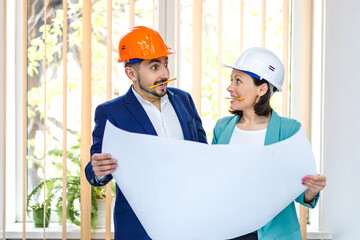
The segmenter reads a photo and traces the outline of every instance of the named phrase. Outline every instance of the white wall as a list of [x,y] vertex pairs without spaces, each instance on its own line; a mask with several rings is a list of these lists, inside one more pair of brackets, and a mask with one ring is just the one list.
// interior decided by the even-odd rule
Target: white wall
[[360,239],[360,170],[360,108],[359,104],[360,74],[360,17],[359,13],[360,7],[360,0],[327,0],[326,41],[324,119],[324,173],[328,178],[328,184],[323,194],[324,208],[323,218],[324,222],[324,230],[333,232],[334,240],[347,240]]

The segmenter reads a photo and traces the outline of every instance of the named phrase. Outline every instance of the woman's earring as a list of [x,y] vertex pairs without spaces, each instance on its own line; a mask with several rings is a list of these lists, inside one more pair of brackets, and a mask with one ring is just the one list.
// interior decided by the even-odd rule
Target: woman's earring
[[261,96],[259,95],[261,94],[258,94],[258,98],[259,100]]

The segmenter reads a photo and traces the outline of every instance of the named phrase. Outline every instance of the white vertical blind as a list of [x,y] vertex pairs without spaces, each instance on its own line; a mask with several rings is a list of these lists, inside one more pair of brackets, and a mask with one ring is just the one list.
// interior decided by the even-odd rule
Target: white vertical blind
[[23,169],[22,173],[23,181],[23,194],[22,198],[23,202],[23,215],[22,213],[23,221],[23,240],[27,239],[26,238],[26,220],[25,222],[26,216],[26,185],[27,187],[26,180],[26,155],[27,151],[26,147],[27,133],[27,102],[26,98],[27,94],[27,6],[27,0],[23,0],[23,120],[22,125],[23,129],[23,142],[22,140],[23,154],[22,158],[23,160],[22,169]]
[[45,0],[43,1],[44,5],[44,90],[43,88],[44,94],[44,101],[43,105],[44,117],[44,121],[43,126],[44,134],[43,139],[44,137],[43,158],[43,179],[44,183],[43,187],[44,191],[43,201],[44,203],[43,218],[43,236],[44,240],[46,239],[46,229],[45,225],[46,221],[46,207],[47,209],[46,202],[46,169],[47,147],[47,140],[46,136],[47,120],[46,122],[47,114],[47,107],[46,109],[47,101],[47,80],[46,76],[47,64],[47,1]]
[[240,44],[240,52],[244,51],[243,50],[243,39],[244,33],[243,35],[244,23],[244,0],[240,0],[240,9],[239,13],[240,17],[239,21],[241,22],[239,22],[240,28],[240,40],[239,38]]
[[67,48],[67,30],[68,32],[67,24],[68,26],[67,17],[67,0],[62,0],[63,8],[63,49],[62,53],[63,71],[63,130],[63,144],[62,148],[63,154],[62,162],[63,166],[62,171],[63,184],[62,189],[62,224],[62,239],[65,240],[67,239],[66,231],[67,232],[66,224],[67,214],[67,193],[66,195],[67,189]]
[[[107,0],[107,43],[106,41],[107,47],[107,59],[106,63],[107,65],[107,69],[106,74],[107,78],[106,96],[107,100],[111,100],[112,96],[112,0]],[[106,212],[105,233],[105,238],[106,240],[110,240],[111,238],[111,203],[112,199],[111,186],[111,182],[106,185]]]
[[223,96],[222,91],[223,93],[222,84],[222,0],[218,0],[218,46],[218,74],[217,78],[218,84],[218,97],[217,104],[218,110],[217,108],[218,116],[221,116],[223,103],[222,102]]
[[153,20],[152,24],[152,28],[154,28],[155,30],[156,24],[156,2],[157,1],[153,0],[153,4],[152,15],[152,20]]
[[[174,3],[175,4],[174,11],[175,20],[174,33],[174,40],[175,42],[174,47],[176,52],[177,50],[177,56],[175,56],[174,61],[174,76],[177,77],[179,76],[179,55],[180,57],[179,50],[179,21],[180,23],[179,14],[179,0],[175,0]],[[175,80],[174,84],[175,88],[179,86],[179,82]]]
[[130,0],[129,7],[129,29],[130,29],[135,26],[135,0]]
[[202,72],[202,0],[194,0],[193,3],[193,59],[192,67],[193,75],[192,73],[193,89],[192,94],[197,110],[201,116],[201,94]]
[[[311,52],[312,35],[311,31],[312,17],[312,0],[303,0],[302,5],[302,42],[301,40],[302,46],[301,69],[301,117],[300,121],[308,137],[310,137],[310,124],[311,116],[310,112],[311,106],[311,97],[311,64],[312,60],[311,56],[312,50]],[[307,218],[308,208],[301,205],[300,208],[300,222],[303,240],[306,240],[307,236],[306,237]]]
[[284,81],[283,85],[282,98],[282,116],[288,116],[288,88],[289,70],[288,72],[289,66],[289,0],[283,0],[283,62],[285,70]]
[[[325,106],[324,108],[325,98],[325,80],[326,74],[325,76],[326,52],[326,28],[327,24],[326,23],[327,20],[326,15],[326,9],[327,11],[326,4],[327,0],[323,0],[323,6],[322,27],[323,25],[322,31],[323,29],[322,36],[322,69],[321,100],[321,144],[322,142],[320,152],[321,152],[320,163],[320,174],[323,175],[324,173],[324,131],[325,133],[324,126],[324,118],[325,114],[324,112]],[[324,195],[323,193],[320,199],[320,225],[321,239],[323,239],[323,207]]]
[[80,145],[81,177],[80,181],[81,203],[81,239],[91,239],[91,188],[85,176],[85,167],[90,159],[91,135],[91,6],[91,0],[84,0],[83,5],[83,23],[82,50],[81,54],[82,68],[86,71],[82,71],[81,100],[81,138]]
[[3,185],[3,205],[2,209],[3,213],[2,218],[3,239],[5,240],[6,218],[6,163],[6,0],[3,0],[3,22],[2,31],[3,29],[2,36],[3,45],[2,52],[3,56],[2,63],[3,63],[2,68],[3,72],[2,77],[3,84],[2,85],[3,90],[2,95],[2,104],[3,102],[2,109],[3,109],[2,116],[2,145],[3,143],[2,150],[2,171],[3,179],[2,177]]
[[262,47],[265,47],[266,43],[266,0],[262,0],[262,28],[261,39],[261,43]]

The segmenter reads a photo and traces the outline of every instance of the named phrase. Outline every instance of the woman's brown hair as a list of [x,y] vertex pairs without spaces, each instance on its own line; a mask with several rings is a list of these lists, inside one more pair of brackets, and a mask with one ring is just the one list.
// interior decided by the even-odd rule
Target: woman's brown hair
[[[259,99],[254,105],[254,109],[255,113],[259,116],[268,116],[271,114],[272,110],[271,106],[270,105],[271,92],[269,82],[266,80],[265,79],[261,80],[257,78],[250,76],[253,80],[254,84],[257,86],[259,86],[265,83],[268,85],[268,91],[262,96]],[[243,115],[243,111],[241,110],[234,110],[236,111],[229,110],[230,113],[241,117]],[[273,92],[277,91],[276,87],[273,87]]]

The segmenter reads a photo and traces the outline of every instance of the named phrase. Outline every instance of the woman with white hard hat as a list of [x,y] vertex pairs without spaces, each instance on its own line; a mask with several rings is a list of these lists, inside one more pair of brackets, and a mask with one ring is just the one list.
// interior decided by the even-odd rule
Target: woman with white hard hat
[[[290,137],[300,129],[301,125],[298,121],[280,116],[270,107],[270,99],[274,92],[281,91],[284,78],[284,67],[282,63],[276,55],[267,49],[259,47],[253,47],[243,52],[235,61],[232,65],[223,65],[232,69],[231,78],[231,83],[227,89],[231,97],[230,113],[234,115],[222,118],[216,123],[212,144],[255,145],[261,146],[275,143]],[[280,238],[283,239],[302,240],[301,233],[294,202],[292,202],[274,218],[264,226],[256,231],[234,239],[241,240],[247,240],[258,239],[267,240]],[[319,197],[319,192],[326,186],[326,177],[319,175],[304,176],[302,183],[307,189],[294,201],[313,209],[316,205]]]

